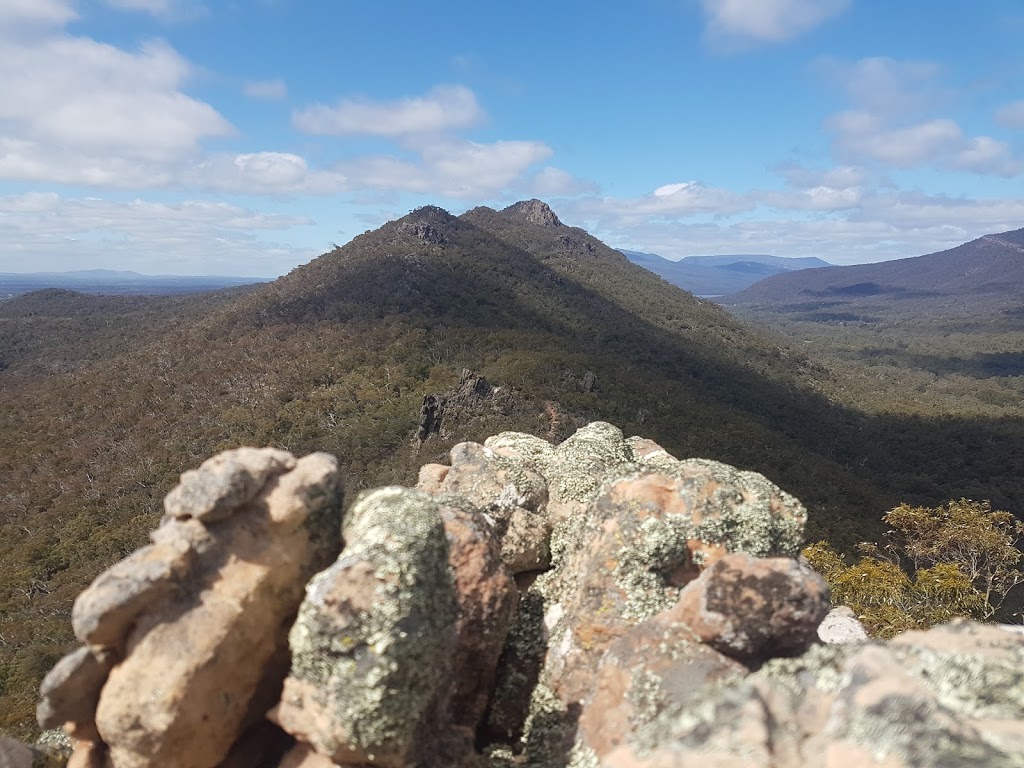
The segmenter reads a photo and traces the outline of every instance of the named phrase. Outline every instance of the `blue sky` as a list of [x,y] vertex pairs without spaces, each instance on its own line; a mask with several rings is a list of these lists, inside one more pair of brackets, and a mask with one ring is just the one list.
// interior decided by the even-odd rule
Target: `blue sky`
[[937,251],[987,233],[1024,227],[1024,7],[1020,0],[660,0],[565,2],[283,0],[0,0],[0,271],[127,269],[148,273],[274,276],[426,202],[458,213],[480,204],[500,207],[530,196],[547,200],[566,223],[585,227],[613,246],[681,257],[715,252],[821,257],[845,265]]

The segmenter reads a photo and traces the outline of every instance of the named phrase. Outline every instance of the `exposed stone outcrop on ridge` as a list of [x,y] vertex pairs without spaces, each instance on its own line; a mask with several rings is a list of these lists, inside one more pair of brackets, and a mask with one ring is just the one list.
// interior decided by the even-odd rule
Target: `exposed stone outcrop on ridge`
[[[759,475],[703,459],[678,460],[649,439],[626,438],[612,425],[594,422],[557,446],[530,435],[506,433],[452,448],[450,465],[424,465],[415,488],[391,487],[362,493],[340,521],[340,493],[333,459],[320,453],[298,460],[283,451],[246,449],[224,453],[185,475],[166,501],[167,516],[148,545],[101,575],[76,603],[73,625],[84,646],[61,661],[44,681],[38,719],[43,727],[62,725],[76,740],[70,766],[206,768],[559,768],[717,766],[724,768],[1011,766],[1024,764],[1024,635],[966,622],[880,642],[844,637],[845,645],[822,645],[818,630],[831,606],[823,579],[798,558],[806,515],[801,503]],[[39,753],[4,744],[7,752],[34,759]]]

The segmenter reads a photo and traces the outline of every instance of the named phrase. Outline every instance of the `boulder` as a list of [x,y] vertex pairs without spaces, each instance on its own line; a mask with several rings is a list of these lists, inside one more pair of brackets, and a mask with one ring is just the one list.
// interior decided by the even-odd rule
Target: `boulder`
[[448,565],[449,547],[437,500],[424,492],[392,486],[362,495],[347,515],[344,533],[348,545],[335,563],[311,579],[289,638],[293,663],[273,718],[282,728],[335,763],[369,763],[397,768],[409,764],[413,754],[429,763],[432,753],[428,742],[438,736],[437,724],[447,703],[447,684],[456,643],[457,604],[455,584]]
[[817,765],[827,768],[929,768],[962,767],[1007,768],[1024,765],[1024,643],[993,627],[964,622],[903,635],[891,641],[813,647],[799,658],[769,661],[759,672],[726,685],[704,689],[697,701],[656,721],[598,761],[595,765],[665,768],[695,764],[718,766],[767,766],[789,768]]
[[464,508],[445,506],[440,508],[441,519],[448,539],[448,563],[453,577],[458,611],[455,627],[457,637],[452,666],[450,717],[453,725],[475,730],[483,715],[494,688],[495,672],[518,602],[518,592],[511,574],[504,564],[492,523],[472,507],[468,505]]
[[745,553],[731,553],[717,560],[681,591],[678,602],[668,612],[674,619],[687,626],[702,642],[747,665],[756,666],[772,658],[799,655],[816,641],[818,626],[829,610],[829,591],[824,579],[808,566],[793,558],[755,558]]
[[99,736],[95,723],[95,713],[102,688],[112,665],[111,659],[100,660],[86,647],[80,647],[63,658],[45,677],[40,688],[40,701],[37,707],[37,722],[43,730],[59,728],[68,724],[70,733],[77,739],[98,740]]
[[[118,649],[125,656],[110,671],[97,704],[96,725],[115,768],[212,768],[223,760],[243,728],[258,720],[276,699],[288,667],[287,630],[302,599],[304,581],[335,556],[340,546],[341,495],[335,458],[317,453],[297,461],[280,459],[280,452],[232,452],[231,460],[206,462],[202,473],[182,475],[184,485],[201,481],[207,487],[242,489],[232,499],[247,498],[237,509],[225,510],[223,500],[214,518],[203,512],[192,518],[182,506],[153,533],[154,544],[127,558],[101,577],[75,604],[76,628],[91,627],[84,639]],[[210,499],[203,491],[177,490],[177,499]],[[125,592],[126,605],[117,605],[116,586],[142,584]],[[253,477],[265,479],[261,488],[250,494]],[[143,579],[132,579],[136,563],[142,569]],[[218,472],[243,477],[212,479]],[[246,470],[245,460],[254,457],[255,464]]]

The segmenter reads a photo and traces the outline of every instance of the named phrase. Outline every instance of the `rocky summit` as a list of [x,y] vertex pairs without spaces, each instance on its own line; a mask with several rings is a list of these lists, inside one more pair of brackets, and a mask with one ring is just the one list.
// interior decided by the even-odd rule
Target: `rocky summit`
[[1024,637],[998,627],[961,622],[880,642],[865,639],[850,615],[835,611],[819,640],[819,628],[831,609],[826,583],[798,557],[807,513],[801,503],[760,475],[703,459],[678,460],[656,444],[597,421],[556,446],[535,436],[508,432],[452,448],[449,464],[426,464],[415,488],[393,486],[361,493],[346,510],[335,458],[321,453],[300,458],[272,448],[230,450],[181,475],[149,544],[100,575],[75,603],[73,625],[81,646],[58,663],[43,682],[37,717],[46,737],[32,747],[0,738],[0,765],[66,765],[76,768],[316,768],[372,766],[391,768],[558,768],[716,766],[720,768],[1024,766]]

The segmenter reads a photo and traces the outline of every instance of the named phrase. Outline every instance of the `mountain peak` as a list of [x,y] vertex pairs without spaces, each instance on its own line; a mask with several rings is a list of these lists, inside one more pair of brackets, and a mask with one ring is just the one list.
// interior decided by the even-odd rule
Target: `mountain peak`
[[563,226],[557,216],[546,203],[537,198],[518,202],[504,209],[502,214],[537,225],[557,227]]

